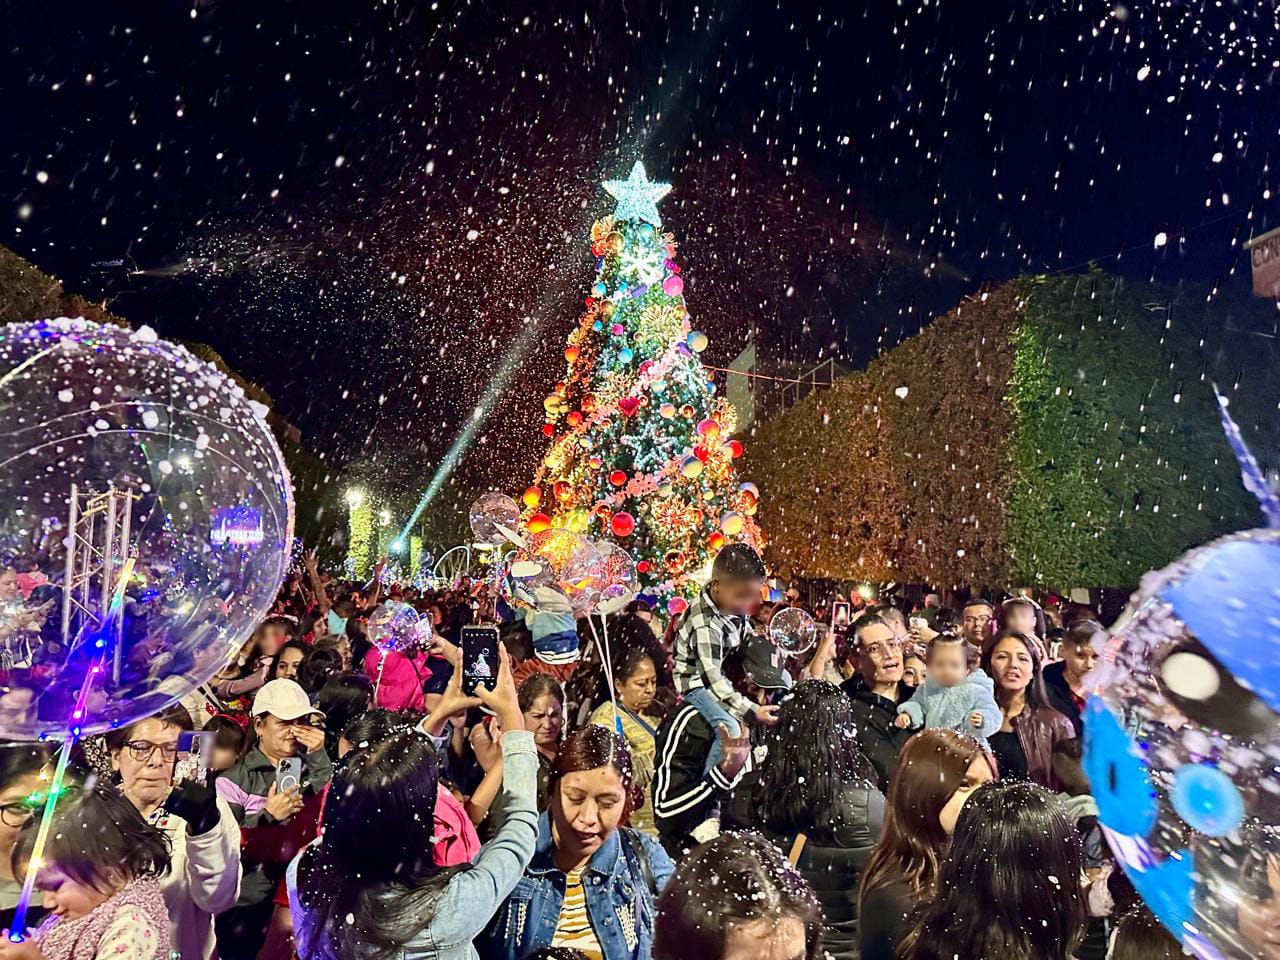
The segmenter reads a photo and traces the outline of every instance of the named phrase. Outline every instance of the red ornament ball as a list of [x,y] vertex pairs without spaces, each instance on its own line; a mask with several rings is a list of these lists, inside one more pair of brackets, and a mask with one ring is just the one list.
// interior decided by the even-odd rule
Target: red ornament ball
[[708,538],[708,548],[713,551],[718,551],[725,545],[726,539],[724,535],[719,532],[715,532]]
[[614,535],[620,537],[627,537],[635,530],[635,520],[629,513],[623,512],[619,512],[613,516],[611,523],[611,529]]
[[647,560],[640,560],[636,566],[637,572],[641,574],[646,574],[650,572],[651,566]]
[[567,422],[574,427],[581,425],[583,421],[583,416],[581,412],[577,411],[572,411],[567,416]]
[[550,518],[546,515],[542,513],[535,513],[528,518],[527,525],[527,530],[532,536],[547,531],[551,525]]
[[546,437],[550,437],[554,435],[555,429],[554,424],[550,423],[545,423],[543,426],[542,431]]
[[709,458],[709,450],[703,445],[699,444],[693,448],[693,454],[699,461],[705,465]]
[[612,485],[616,487],[622,487],[626,482],[627,478],[625,472],[618,470],[614,470],[609,475],[609,480]]
[[579,348],[575,345],[569,345],[564,352],[564,357],[567,362],[571,364],[576,362],[579,356]]
[[729,451],[732,458],[737,459],[743,454],[744,450],[743,444],[739,441],[735,439],[728,442]]

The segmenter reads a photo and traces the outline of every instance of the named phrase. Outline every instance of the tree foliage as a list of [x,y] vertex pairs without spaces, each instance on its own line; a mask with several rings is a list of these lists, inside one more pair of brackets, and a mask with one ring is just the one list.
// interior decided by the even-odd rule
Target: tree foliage
[[759,427],[748,466],[761,487],[761,523],[769,538],[769,559],[782,575],[922,582],[941,585],[1038,583],[1056,587],[1133,585],[1145,570],[1164,566],[1187,547],[1256,522],[1256,507],[1241,486],[1192,342],[1164,330],[1164,311],[1194,309],[1191,294],[1136,285],[1096,272],[1081,276],[1018,279],[970,299],[867,367]]

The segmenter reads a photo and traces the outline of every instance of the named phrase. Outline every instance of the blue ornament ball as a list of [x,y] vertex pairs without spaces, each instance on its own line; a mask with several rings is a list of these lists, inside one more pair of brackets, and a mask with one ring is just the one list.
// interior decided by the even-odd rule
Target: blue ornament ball
[[1262,956],[1270,949],[1259,938],[1270,897],[1259,899],[1256,878],[1274,870],[1280,821],[1280,579],[1280,530],[1260,529],[1228,536],[1187,553],[1167,568],[1146,575],[1110,638],[1095,639],[1101,661],[1085,681],[1091,692],[1085,711],[1085,767],[1112,852],[1152,911],[1192,955],[1203,958]]
[[602,281],[597,281],[592,286],[591,291],[594,298],[604,298],[608,292],[606,285]]
[[629,348],[625,347],[620,350],[618,355],[619,359],[622,363],[630,363],[634,358],[634,352]]

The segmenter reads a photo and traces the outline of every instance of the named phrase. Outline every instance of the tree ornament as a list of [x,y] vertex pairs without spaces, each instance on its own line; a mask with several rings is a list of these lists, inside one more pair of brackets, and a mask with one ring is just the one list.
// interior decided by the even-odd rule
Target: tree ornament
[[649,181],[642,162],[636,161],[627,180],[606,180],[603,185],[606,191],[618,201],[614,213],[615,219],[629,221],[638,225],[645,222],[655,227],[661,226],[661,220],[656,204],[671,191],[671,184]]
[[627,478],[625,473],[621,470],[612,470],[609,475],[609,482],[615,487],[622,487],[626,482]]
[[535,513],[529,517],[526,526],[527,531],[532,535],[540,534],[550,529],[551,523],[550,519],[546,514],[540,513]]
[[533,509],[537,508],[541,503],[542,495],[540,488],[536,486],[530,486],[524,492],[522,496],[522,501],[526,507]]
[[635,528],[635,521],[631,514],[626,512],[620,512],[614,515],[610,523],[610,527],[614,535],[620,537],[626,537],[631,535]]
[[688,335],[687,342],[689,347],[696,353],[700,353],[706,350],[709,343],[709,339],[705,333],[698,331],[693,331]]

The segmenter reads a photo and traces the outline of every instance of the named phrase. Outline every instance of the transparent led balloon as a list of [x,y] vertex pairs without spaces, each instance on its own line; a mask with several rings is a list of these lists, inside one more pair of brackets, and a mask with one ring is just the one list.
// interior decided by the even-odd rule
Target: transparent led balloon
[[1280,928],[1280,530],[1256,530],[1218,540],[1145,577],[1087,682],[1094,691],[1085,708],[1085,766],[1112,851],[1145,901],[1192,955],[1208,959],[1271,956],[1273,931]]
[[378,606],[369,617],[366,626],[366,631],[369,641],[386,653],[402,650],[416,643],[429,642],[432,634],[430,617],[421,615],[411,605],[397,601],[386,601]]
[[814,646],[817,636],[817,626],[812,616],[800,608],[794,607],[787,607],[773,616],[768,625],[768,634],[771,641],[782,651],[790,655],[802,654]]
[[469,524],[476,542],[492,546],[515,541],[518,537],[516,531],[519,525],[520,509],[511,497],[495,492],[488,492],[479,497],[472,505],[469,512]]
[[287,471],[263,414],[234,381],[182,347],[160,340],[152,332],[61,318],[6,326],[0,337],[0,558],[33,566],[40,584],[27,596],[0,597],[0,734],[20,738],[62,734],[71,726],[86,734],[108,729],[154,713],[214,676],[239,649],[272,604],[289,562],[294,509]]

